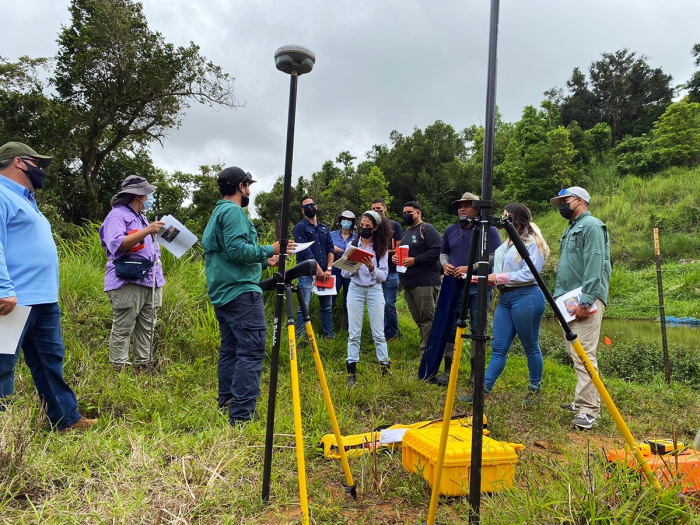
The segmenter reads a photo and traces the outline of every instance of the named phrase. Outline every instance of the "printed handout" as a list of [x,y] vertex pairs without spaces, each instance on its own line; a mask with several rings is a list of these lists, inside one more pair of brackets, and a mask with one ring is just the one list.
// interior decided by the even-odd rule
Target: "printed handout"
[[26,306],[16,306],[12,312],[4,316],[0,316],[0,354],[7,354],[12,355],[16,352],[18,344],[30,312],[32,307]]
[[180,258],[187,250],[197,242],[197,237],[172,216],[166,215],[160,220],[166,224],[161,229],[156,236],[158,243],[172,253],[176,258]]
[[[575,316],[573,314],[574,308],[579,305],[581,298],[582,288],[580,287],[564,294],[556,299],[556,304],[565,319],[567,323],[575,320]],[[594,313],[598,310],[594,304],[589,310],[589,313]]]

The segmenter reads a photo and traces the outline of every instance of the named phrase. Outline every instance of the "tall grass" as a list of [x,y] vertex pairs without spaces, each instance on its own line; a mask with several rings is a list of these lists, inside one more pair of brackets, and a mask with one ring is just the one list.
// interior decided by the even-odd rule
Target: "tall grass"
[[[196,253],[179,260],[162,255],[167,282],[157,325],[156,351],[163,365],[154,375],[113,371],[107,359],[111,312],[103,286],[104,259],[93,229],[76,242],[61,244],[61,299],[66,350],[65,377],[77,392],[81,411],[100,420],[97,427],[83,434],[32,433],[43,424],[28,369],[22,364],[17,368],[16,395],[11,410],[0,414],[0,440],[7,459],[0,462],[0,523],[200,523],[204,524],[293,523],[299,522],[297,481],[287,353],[282,351],[271,502],[263,507],[260,496],[269,360],[265,361],[258,422],[234,430],[216,407],[218,327],[207,299],[201,256]],[[627,523],[690,523],[697,518],[693,501],[670,493],[657,500],[632,473],[608,478],[596,450],[601,446],[623,446],[610,417],[605,411],[595,432],[580,434],[569,431],[570,414],[558,411],[558,404],[571,398],[576,380],[572,369],[554,357],[546,357],[543,403],[524,411],[521,402],[527,390],[528,376],[525,356],[514,350],[486,408],[493,438],[524,443],[529,449],[520,456],[514,489],[483,499],[483,522],[496,524]],[[315,445],[331,428],[309,350],[300,349],[301,397],[311,511],[315,524],[387,524],[424,522],[431,486],[401,469],[399,453],[354,459],[351,464],[361,497],[350,501],[343,491],[344,479],[340,465],[315,455]],[[402,298],[398,302],[402,339],[389,343],[393,374],[382,379],[365,319],[357,389],[345,389],[346,334],[321,343],[321,352],[342,433],[350,434],[368,431],[382,424],[441,418],[445,391],[417,380],[419,334]],[[700,418],[700,398],[695,390],[675,382],[668,388],[657,375],[641,383],[610,377],[605,382],[637,438],[669,436],[673,423],[685,441],[691,440]],[[463,498],[441,499],[438,523],[467,523],[468,503]],[[465,358],[460,369],[459,394],[465,392],[469,369]],[[552,340],[546,344],[563,348],[563,341]]]

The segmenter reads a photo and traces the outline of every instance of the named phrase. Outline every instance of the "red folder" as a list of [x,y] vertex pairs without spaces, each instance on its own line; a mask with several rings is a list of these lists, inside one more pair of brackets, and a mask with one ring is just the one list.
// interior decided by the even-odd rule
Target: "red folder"
[[396,249],[396,253],[398,257],[398,265],[400,266],[404,266],[404,260],[408,257],[409,251],[409,247],[407,246],[400,246]]
[[317,287],[322,288],[328,288],[328,289],[332,288],[335,284],[335,280],[332,276],[329,280],[325,281],[323,281],[319,279],[317,279],[315,283]]
[[369,255],[370,258],[374,258],[374,254],[361,248],[356,247],[354,251],[348,255],[347,259],[356,262],[360,262]]

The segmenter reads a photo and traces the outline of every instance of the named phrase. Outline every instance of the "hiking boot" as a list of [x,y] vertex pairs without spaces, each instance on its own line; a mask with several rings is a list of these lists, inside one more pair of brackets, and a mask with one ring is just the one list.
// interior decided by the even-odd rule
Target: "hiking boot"
[[448,385],[450,377],[452,364],[453,360],[451,357],[445,357],[444,362],[445,360],[445,366],[443,374],[438,377],[435,381],[437,385],[445,387]]
[[219,409],[223,411],[227,411],[230,405],[236,397],[232,396],[228,398],[223,402],[223,403],[219,405]]
[[578,413],[580,407],[573,402],[572,402],[560,405],[560,408],[565,411],[576,413]]
[[379,362],[380,366],[382,370],[382,375],[383,377],[387,376],[390,372],[390,362]]
[[112,363],[112,364],[114,371],[118,373],[126,371],[130,368],[131,364],[129,363]]
[[356,384],[356,368],[357,362],[352,362],[354,363],[347,362],[346,365],[348,375],[347,384],[348,389],[352,387]]
[[541,390],[539,389],[529,387],[528,393],[524,399],[522,404],[524,408],[532,407],[538,405],[541,400]]
[[89,419],[83,416],[79,420],[70,426],[63,429],[59,430],[59,433],[65,433],[72,430],[86,430],[97,424],[98,420],[96,419]]
[[579,413],[571,422],[573,426],[578,429],[583,430],[591,429],[596,423],[596,418],[587,414],[583,413]]
[[[473,394],[467,394],[469,395],[459,397],[458,400],[466,404],[473,404],[474,398]],[[485,392],[484,395],[484,403],[488,400],[490,393]]]

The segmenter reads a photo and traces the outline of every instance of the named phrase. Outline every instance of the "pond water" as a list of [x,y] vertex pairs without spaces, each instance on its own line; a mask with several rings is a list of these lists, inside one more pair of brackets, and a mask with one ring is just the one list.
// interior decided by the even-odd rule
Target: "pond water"
[[[619,339],[630,340],[634,339],[661,343],[661,326],[659,321],[612,319],[603,319],[600,340],[601,344],[605,335],[614,342]],[[667,323],[666,328],[668,344],[700,345],[700,325]],[[558,335],[562,335],[562,330],[556,319],[544,319],[542,323],[542,329]]]

